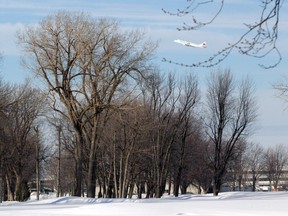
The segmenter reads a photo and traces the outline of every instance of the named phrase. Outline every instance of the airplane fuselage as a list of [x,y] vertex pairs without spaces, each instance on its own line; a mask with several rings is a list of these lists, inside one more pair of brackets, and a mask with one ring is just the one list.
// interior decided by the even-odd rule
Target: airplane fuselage
[[206,44],[207,46],[206,42],[200,43],[202,44],[197,44],[190,42],[189,42],[182,40],[176,39],[178,40],[174,40],[174,42],[179,43],[186,46],[191,47],[202,48],[206,48]]

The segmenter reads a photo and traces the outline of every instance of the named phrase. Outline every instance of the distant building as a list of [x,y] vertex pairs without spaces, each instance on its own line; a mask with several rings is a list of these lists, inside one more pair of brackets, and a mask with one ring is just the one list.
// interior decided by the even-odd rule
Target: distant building
[[[280,173],[282,174],[278,176],[274,175],[276,174],[268,175],[270,174],[266,171],[262,171],[258,173],[258,179],[257,177],[255,187],[256,191],[284,191],[288,190],[288,169],[286,169]],[[223,185],[221,191],[252,191],[253,180],[253,176],[252,171],[249,171],[244,173],[241,177],[241,181],[228,181],[224,184]]]
[[[51,192],[54,192],[54,180],[48,179],[43,179],[41,180],[40,181],[40,193],[42,193],[43,195],[43,193],[47,194]],[[36,189],[36,182],[35,180],[33,181],[28,183],[30,193],[38,191]]]

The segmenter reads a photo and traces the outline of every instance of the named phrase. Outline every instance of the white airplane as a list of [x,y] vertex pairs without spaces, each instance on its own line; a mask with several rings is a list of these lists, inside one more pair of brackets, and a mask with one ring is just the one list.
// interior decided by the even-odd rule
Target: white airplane
[[179,43],[186,46],[198,48],[206,48],[207,45],[206,42],[200,43],[202,44],[196,44],[191,42],[183,41],[185,40],[176,39],[178,40],[174,40],[174,42]]

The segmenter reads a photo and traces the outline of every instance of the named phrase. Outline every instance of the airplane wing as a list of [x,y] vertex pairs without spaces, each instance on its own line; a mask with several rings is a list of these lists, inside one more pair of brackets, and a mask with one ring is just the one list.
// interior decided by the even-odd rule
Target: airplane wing
[[179,43],[186,46],[200,48],[206,48],[207,44],[206,42],[200,43],[202,44],[197,44],[190,42],[178,39],[176,40],[174,40],[174,42]]

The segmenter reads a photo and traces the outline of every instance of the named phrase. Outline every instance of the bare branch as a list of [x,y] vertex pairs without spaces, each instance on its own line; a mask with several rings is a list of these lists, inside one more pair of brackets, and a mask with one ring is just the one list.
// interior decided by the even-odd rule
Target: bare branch
[[[259,64],[260,67],[267,69],[273,68],[280,64],[282,60],[282,56],[277,46],[278,33],[280,14],[280,10],[284,0],[277,0],[273,1],[269,0],[262,0],[261,3],[261,13],[258,21],[254,23],[250,24],[244,24],[248,29],[241,35],[240,35],[239,39],[232,43],[228,43],[226,47],[219,51],[209,58],[203,61],[191,64],[186,64],[177,62],[169,59],[163,58],[161,61],[187,67],[211,67],[215,66],[219,64],[227,58],[233,50],[237,51],[241,54],[256,58],[264,58],[275,53],[277,57],[275,63],[269,64]],[[185,22],[181,30],[195,30],[212,23],[221,12],[225,1],[221,1],[220,8],[212,19],[208,22],[204,23],[200,22],[193,18],[193,22],[196,26],[188,26]],[[184,15],[192,14],[199,6],[199,4],[206,4],[214,2],[212,1],[204,1],[200,3],[196,4],[195,2],[186,1],[190,3],[185,10],[179,10],[175,15]],[[162,10],[166,13],[170,15],[174,15],[175,14]],[[190,9],[194,3],[196,6],[191,11]]]
[[[177,13],[173,13],[162,8],[162,11],[167,14],[169,15],[181,17],[185,16],[190,15],[194,12],[201,6],[209,3],[213,3],[215,1],[213,0],[209,0],[197,2],[198,1],[195,0],[191,1],[187,1],[188,5],[183,9],[177,9]],[[215,15],[213,15],[213,17],[206,22],[202,22],[197,20],[192,14],[192,19],[193,25],[185,23],[184,21],[182,28],[177,28],[178,31],[182,31],[197,30],[203,27],[212,23],[221,12],[223,8],[224,4],[224,0],[221,0],[221,3],[219,8]]]

